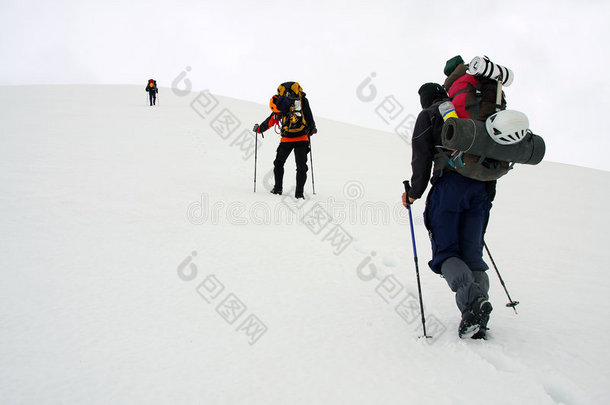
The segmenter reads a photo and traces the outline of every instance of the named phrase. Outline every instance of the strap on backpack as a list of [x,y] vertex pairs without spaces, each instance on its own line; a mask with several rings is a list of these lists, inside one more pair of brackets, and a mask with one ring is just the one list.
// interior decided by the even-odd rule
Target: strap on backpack
[[447,154],[447,150],[440,146],[436,146],[437,152],[433,157],[434,167],[434,172],[440,172],[440,177],[446,171],[455,171],[456,167],[456,161],[461,168],[465,165],[461,159],[461,152],[459,155],[452,158]]
[[480,107],[482,100],[483,95],[482,97],[481,83],[480,82],[476,84],[475,89],[475,102],[468,106],[464,106],[467,111],[471,108],[474,107],[474,119],[476,120],[480,120]]

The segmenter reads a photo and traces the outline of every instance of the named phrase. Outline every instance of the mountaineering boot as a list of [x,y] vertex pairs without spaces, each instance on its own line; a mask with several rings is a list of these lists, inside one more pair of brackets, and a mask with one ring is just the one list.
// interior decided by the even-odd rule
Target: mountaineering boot
[[278,188],[274,186],[272,190],[270,192],[273,194],[282,195],[282,189]]
[[486,325],[487,321],[489,320],[489,316],[493,309],[492,305],[485,297],[481,296],[482,297],[478,297],[472,305],[472,309],[480,325],[484,319]]
[[471,337],[475,334],[479,332],[480,325],[476,322],[476,318],[472,309],[466,309],[462,314],[462,318],[459,326],[458,333],[459,337],[463,339]]
[[302,189],[301,191],[297,190],[295,193],[295,199],[304,199],[304,195]]
[[492,311],[493,307],[485,297],[479,296],[463,313],[458,332],[460,338],[471,338],[480,339],[485,337],[487,328],[486,327],[487,323],[489,320],[489,315]]
[[486,336],[487,331],[489,328],[481,326],[480,325],[479,331],[472,335],[471,338],[472,339],[478,340],[481,339],[486,340],[487,338],[487,334]]
[[473,308],[475,315],[478,319],[479,327],[479,331],[471,336],[472,339],[485,339],[487,330],[488,330],[487,325],[489,320],[490,314],[493,309],[492,304],[483,297],[479,297],[473,305]]

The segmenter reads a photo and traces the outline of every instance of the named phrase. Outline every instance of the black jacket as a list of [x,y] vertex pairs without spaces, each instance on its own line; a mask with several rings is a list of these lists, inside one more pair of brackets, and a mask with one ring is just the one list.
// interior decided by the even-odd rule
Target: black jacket
[[412,168],[411,187],[409,193],[409,197],[416,199],[420,199],[427,187],[428,182],[430,178],[433,165],[434,157],[437,152],[436,146],[441,144],[441,134],[444,121],[438,109],[440,102],[438,99],[429,107],[421,111],[416,121],[412,138],[412,157],[411,164]]
[[[431,106],[421,111],[417,118],[414,129],[412,140],[412,157],[411,164],[412,168],[411,187],[408,196],[415,199],[421,198],[425,191],[430,180],[431,184],[435,184],[439,177],[443,174],[442,170],[435,170],[432,172],[435,155],[439,152],[437,147],[442,145],[441,133],[444,121],[439,111],[438,107],[445,99],[435,100]],[[495,191],[496,181],[486,182],[487,191],[492,202],[495,196]]]

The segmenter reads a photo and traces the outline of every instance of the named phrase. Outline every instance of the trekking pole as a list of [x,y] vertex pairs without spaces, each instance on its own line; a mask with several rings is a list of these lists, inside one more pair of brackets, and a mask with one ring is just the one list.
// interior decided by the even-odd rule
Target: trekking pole
[[255,124],[253,128],[253,129],[255,136],[255,155],[254,174],[254,191],[256,194],[256,189],[257,169],[257,150],[258,132],[257,132],[259,125]]
[[314,172],[313,157],[311,145],[311,140],[309,140],[310,155],[311,167],[312,186],[312,192],[314,196],[315,194],[315,183]]
[[519,301],[513,301],[510,296],[508,292],[504,282],[501,276],[493,258],[490,252],[486,243],[487,242],[484,242],[484,246],[487,253],[498,276],[501,284],[503,287],[509,300],[509,302],[505,305],[508,307],[512,307],[514,310],[516,314],[517,312],[515,307],[519,304]]
[[423,333],[424,335],[419,337],[432,338],[432,336],[428,336],[426,332],[425,319],[421,286],[420,279],[417,253],[415,240],[413,220],[412,219],[411,204],[409,201],[408,192],[409,194],[410,186],[409,181],[403,181],[406,195],[406,202],[409,215],[410,226],[414,259],[419,298],[419,301],[421,317]]

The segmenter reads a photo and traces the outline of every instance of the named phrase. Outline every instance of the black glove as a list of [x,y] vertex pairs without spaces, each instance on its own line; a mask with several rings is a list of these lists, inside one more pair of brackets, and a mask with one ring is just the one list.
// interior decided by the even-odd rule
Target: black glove
[[316,134],[317,132],[317,128],[314,127],[314,128],[309,131],[309,134],[310,136]]

